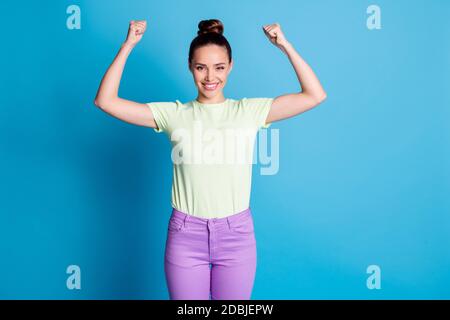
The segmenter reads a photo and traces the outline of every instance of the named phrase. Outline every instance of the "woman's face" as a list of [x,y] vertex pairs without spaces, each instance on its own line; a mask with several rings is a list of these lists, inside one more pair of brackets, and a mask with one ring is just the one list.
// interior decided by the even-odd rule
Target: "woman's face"
[[[189,67],[193,75],[195,83],[199,92],[199,96],[207,100],[214,98],[218,98],[223,97],[223,89],[227,81],[227,78],[232,69],[233,61],[228,62],[228,55],[226,49],[220,46],[214,45],[206,45],[195,50],[191,65]],[[210,87],[206,85],[210,83]]]

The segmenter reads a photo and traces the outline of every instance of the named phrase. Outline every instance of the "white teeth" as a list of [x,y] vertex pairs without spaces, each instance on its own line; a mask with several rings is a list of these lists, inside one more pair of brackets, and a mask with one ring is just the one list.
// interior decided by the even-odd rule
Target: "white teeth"
[[204,87],[208,89],[215,89],[218,85],[218,83],[211,85],[204,84]]

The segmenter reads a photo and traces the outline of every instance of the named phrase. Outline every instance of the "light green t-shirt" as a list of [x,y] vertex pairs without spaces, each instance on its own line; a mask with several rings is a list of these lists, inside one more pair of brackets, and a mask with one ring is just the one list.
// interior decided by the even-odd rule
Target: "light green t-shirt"
[[194,100],[182,104],[178,99],[174,102],[152,102],[147,104],[153,113],[155,121],[158,127],[153,131],[166,133],[172,145],[171,157],[173,164],[173,172],[171,202],[173,208],[191,215],[206,218],[221,218],[235,214],[248,208],[250,204],[251,182],[254,145],[258,130],[262,128],[268,128],[271,124],[265,122],[274,98],[244,98],[240,100],[228,99],[221,103],[204,104]]

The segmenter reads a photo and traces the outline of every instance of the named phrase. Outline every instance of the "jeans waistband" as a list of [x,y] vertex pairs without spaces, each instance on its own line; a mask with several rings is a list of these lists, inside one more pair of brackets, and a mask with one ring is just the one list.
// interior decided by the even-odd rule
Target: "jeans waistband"
[[172,216],[183,219],[185,223],[188,221],[206,225],[210,223],[220,224],[225,223],[230,223],[241,219],[248,216],[251,216],[251,211],[250,207],[242,211],[223,218],[204,218],[191,215],[180,211],[172,207]]

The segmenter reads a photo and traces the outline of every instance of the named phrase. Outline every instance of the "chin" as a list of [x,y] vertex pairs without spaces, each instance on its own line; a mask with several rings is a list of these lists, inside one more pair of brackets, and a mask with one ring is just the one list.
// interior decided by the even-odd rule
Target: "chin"
[[202,91],[202,92],[204,96],[213,97],[220,94],[220,92],[218,91],[212,92],[206,91]]

